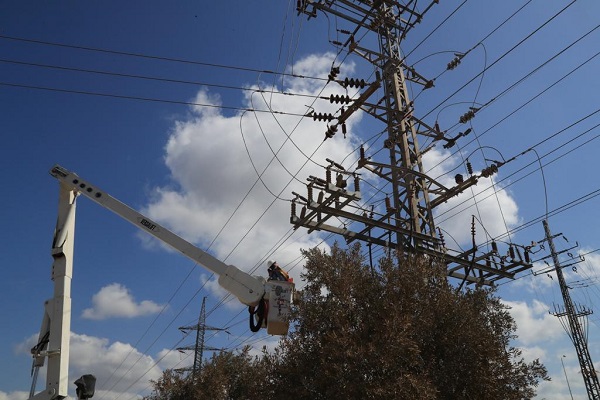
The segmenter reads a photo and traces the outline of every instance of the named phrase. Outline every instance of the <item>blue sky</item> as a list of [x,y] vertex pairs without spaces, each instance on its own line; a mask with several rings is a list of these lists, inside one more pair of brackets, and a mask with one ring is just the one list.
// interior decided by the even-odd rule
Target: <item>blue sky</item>
[[[44,301],[52,295],[50,246],[56,217],[58,183],[47,173],[56,162],[82,176],[129,205],[147,213],[216,256],[243,269],[266,275],[264,262],[272,257],[287,267],[298,282],[301,270],[300,249],[320,244],[327,235],[300,230],[290,237],[289,204],[292,190],[304,192],[302,182],[310,175],[322,175],[327,156],[350,168],[358,155],[352,150],[383,128],[366,115],[349,121],[349,135],[324,141],[325,123],[300,118],[323,87],[324,81],[258,71],[286,72],[309,77],[323,77],[344,58],[330,42],[344,23],[321,16],[309,21],[296,15],[294,2],[259,1],[181,2],[172,7],[158,2],[2,2],[0,17],[0,88],[2,140],[0,151],[4,173],[1,254],[5,283],[0,299],[4,305],[0,352],[0,400],[25,399],[30,386],[28,349],[41,321]],[[580,244],[572,253],[587,253],[586,261],[566,271],[574,301],[593,309],[599,304],[600,230],[598,226],[597,163],[600,81],[597,76],[600,29],[596,30],[600,4],[592,0],[578,0],[515,48],[515,46],[571,2],[501,1],[440,1],[403,42],[407,61],[428,78],[439,75],[456,52],[471,50],[456,70],[441,74],[434,87],[415,100],[416,113],[432,124],[437,120],[442,128],[450,127],[474,102],[487,104],[472,122],[473,132],[449,152],[438,145],[425,160],[432,173],[445,183],[464,168],[464,156],[480,171],[488,159],[509,159],[534,146],[544,166],[542,177],[537,157],[529,151],[502,167],[493,181],[482,181],[470,191],[438,211],[437,224],[461,245],[468,246],[471,214],[479,215],[478,235],[502,236],[509,230],[511,241],[524,244],[544,238],[540,218],[548,206],[552,231],[563,233],[571,242],[557,239],[561,249]],[[244,307],[225,297],[208,272],[136,232],[134,227],[82,197],[78,202],[73,300],[72,381],[84,372],[98,375],[98,399],[134,399],[144,394],[163,368],[190,364],[191,358],[169,349],[193,343],[176,329],[195,322],[203,296],[207,296],[208,324],[229,328],[230,334],[208,335],[212,346],[232,349],[246,344],[274,346],[274,338],[249,334]],[[503,284],[499,291],[519,323],[519,344],[527,357],[541,357],[554,380],[541,386],[538,398],[570,398],[560,361],[562,357],[575,398],[586,398],[575,352],[558,320],[547,312],[562,301],[554,278],[543,273]],[[341,76],[369,79],[372,69],[354,55],[343,61]],[[589,319],[590,352],[597,365],[600,361],[597,313]],[[235,108],[266,109],[266,104],[285,114],[242,112]],[[313,103],[318,112],[336,112],[334,107],[325,101]],[[341,86],[329,84],[323,93],[346,94]],[[485,37],[523,5],[523,9],[491,35]],[[570,47],[534,73],[528,75],[566,47]],[[459,10],[432,34],[426,37],[459,6]],[[255,170],[265,171],[259,182]],[[373,154],[382,145],[374,141]],[[376,187],[374,177],[364,177]]]

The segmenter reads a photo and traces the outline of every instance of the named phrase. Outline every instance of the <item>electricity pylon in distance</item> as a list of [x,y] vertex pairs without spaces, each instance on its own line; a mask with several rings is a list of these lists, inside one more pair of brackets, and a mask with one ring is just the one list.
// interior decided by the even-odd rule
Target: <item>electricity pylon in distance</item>
[[195,379],[202,367],[203,355],[204,350],[211,351],[220,351],[221,349],[205,345],[205,335],[206,331],[223,331],[227,332],[226,328],[219,328],[206,325],[206,314],[205,307],[206,297],[204,297],[202,303],[200,314],[196,325],[179,327],[179,330],[186,334],[190,331],[196,331],[196,338],[194,346],[190,346],[178,347],[177,350],[181,352],[190,351],[194,350],[194,361],[191,367],[175,369],[179,372],[191,372],[192,379]]

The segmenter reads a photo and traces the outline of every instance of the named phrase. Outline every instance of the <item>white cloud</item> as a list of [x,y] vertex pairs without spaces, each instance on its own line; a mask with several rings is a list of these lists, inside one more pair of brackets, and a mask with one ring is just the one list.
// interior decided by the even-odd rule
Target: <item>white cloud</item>
[[[108,339],[85,335],[71,332],[69,368],[69,383],[85,374],[93,374],[96,378],[96,397],[111,400],[118,398],[136,398],[136,393],[147,393],[150,388],[150,380],[155,380],[161,377],[163,364],[148,355],[144,354],[129,344],[117,341],[111,343]],[[29,349],[37,342],[37,334],[34,334],[15,347],[18,353],[29,353]],[[37,389],[39,393],[45,384],[45,368],[40,371]],[[166,352],[162,350],[157,359],[162,357],[167,358]],[[75,385],[69,388],[69,393],[74,396]],[[20,397],[7,397],[6,400],[16,400]],[[0,400],[4,399],[0,391]],[[15,392],[14,396],[18,396],[19,392]]]
[[537,300],[533,300],[532,305],[526,302],[516,301],[517,302],[503,300],[503,303],[510,307],[510,312],[516,322],[517,326],[518,343],[528,347],[535,346],[548,341],[553,341],[565,335],[564,331],[559,320],[548,312],[549,308],[547,305]]
[[149,300],[144,300],[137,303],[127,288],[119,283],[113,283],[100,289],[98,293],[94,294],[92,298],[93,307],[84,310],[82,316],[83,318],[99,320],[116,317],[121,318],[130,318],[158,313],[163,309],[163,306],[155,303]]
[[[512,281],[508,287],[511,291],[512,294],[522,294],[524,288],[528,294],[533,294],[538,297],[542,293],[544,293],[554,285],[558,284],[555,272],[548,270],[548,266],[542,263],[534,263],[532,269],[531,268],[532,273],[540,273],[537,275],[524,275],[522,278]],[[541,273],[541,272],[546,271],[548,272]]]
[[[585,254],[594,250],[584,248],[580,248],[578,252],[566,254],[567,258],[560,264],[564,266],[570,264],[577,263],[567,268],[563,268],[563,272],[567,281],[574,284],[577,287],[594,286],[598,281],[598,276],[600,273],[600,255],[596,253]],[[568,247],[572,247],[574,243],[567,243]]]
[[522,352],[522,356],[526,361],[530,362],[536,359],[544,360],[546,358],[547,354],[546,350],[543,348],[539,346],[535,346],[531,347],[519,347]]
[[8,392],[8,393],[0,391],[0,400],[25,400],[29,398],[29,392],[19,391]]
[[[308,236],[300,229],[286,247],[273,249],[273,245],[290,233],[289,215],[292,192],[306,193],[305,180],[310,175],[324,177],[325,158],[347,163],[356,158],[354,137],[351,131],[358,119],[347,121],[348,138],[344,139],[341,132],[324,142],[326,123],[291,115],[246,112],[228,116],[216,108],[192,107],[187,118],[175,123],[165,149],[165,162],[171,173],[172,183],[167,186],[154,188],[152,200],[144,210],[149,216],[172,229],[189,240],[205,248],[219,235],[210,249],[218,258],[247,271],[256,270],[258,275],[266,275],[265,259],[274,257],[283,266],[298,258],[300,249],[313,247],[319,243],[318,233]],[[245,92],[242,107],[278,111],[303,115],[312,109],[306,106],[311,104],[318,113],[336,112],[340,106],[325,100],[317,100],[312,104],[314,98],[284,95],[282,91],[311,95],[347,94],[340,85],[330,83],[322,94],[323,82],[299,78],[290,78],[283,81],[284,87],[271,87],[260,83],[260,88],[268,92]],[[332,54],[310,56],[296,63],[293,68],[295,73],[310,76],[326,76],[335,58]],[[206,90],[200,90],[194,102],[219,105],[220,99]],[[352,64],[344,62],[342,74],[351,72]],[[299,282],[300,268],[295,268],[290,274]],[[259,90],[259,83],[251,87]]]
[[[540,359],[548,369],[551,380],[542,382],[539,387],[536,399],[566,399],[583,400],[588,398],[578,363],[577,358],[571,350],[566,352],[573,355],[562,358],[562,353],[556,351],[545,359]],[[561,362],[561,357],[564,363],[564,370]]]
[[[509,192],[496,183],[497,174],[487,178],[479,178],[477,184],[467,189],[462,193],[437,207],[435,211],[436,219],[436,225],[440,227],[461,245],[471,243],[471,229],[472,215],[477,217],[476,227],[477,244],[504,234],[519,223],[518,208],[517,204]],[[458,158],[449,158],[449,152],[434,149],[425,154],[423,160],[425,169],[431,177],[438,177],[439,183],[449,188],[456,186],[454,175],[460,171],[452,169],[457,165]],[[451,243],[450,248],[457,247]],[[480,171],[474,171],[476,176]],[[446,240],[450,244],[450,239]]]
[[[212,294],[216,298],[224,298],[231,294],[218,284],[218,277],[214,275],[201,274],[200,278],[201,284],[205,290]],[[230,296],[221,304],[231,310],[238,309],[238,311],[241,307],[241,303],[238,301],[230,301],[236,297]]]
[[97,389],[114,392],[130,392],[135,393],[146,390],[150,379],[158,379],[161,375],[162,371],[155,363],[154,359],[150,356],[143,354],[138,350],[128,344],[116,341],[112,343],[107,339],[71,333],[71,376],[78,377],[89,372],[97,377]]
[[193,352],[189,351],[185,353],[182,353],[178,351],[173,351],[169,349],[163,349],[157,354],[157,358],[159,365],[162,370],[171,369],[185,368],[190,366],[193,364],[194,358]]

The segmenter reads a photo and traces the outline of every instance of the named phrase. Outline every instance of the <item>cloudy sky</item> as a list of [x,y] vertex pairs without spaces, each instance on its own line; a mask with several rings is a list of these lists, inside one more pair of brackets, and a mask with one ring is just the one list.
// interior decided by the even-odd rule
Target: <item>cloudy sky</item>
[[[47,172],[58,162],[222,260],[254,274],[265,275],[267,259],[277,259],[301,286],[301,249],[330,246],[337,237],[293,228],[289,223],[291,192],[304,194],[307,176],[323,177],[327,157],[354,171],[361,144],[372,159],[385,162],[381,124],[358,112],[347,124],[348,132],[324,141],[326,123],[302,117],[310,111],[335,114],[340,108],[323,97],[357,94],[327,80],[332,65],[341,66],[340,77],[372,79],[372,66],[335,46],[347,25],[323,14],[311,20],[295,15],[295,2],[239,1],[222,2],[183,2],[172,8],[158,2],[49,3],[17,2],[4,4],[0,19],[0,88],[4,177],[2,253],[5,288],[1,294],[5,322],[1,328],[0,400],[26,400],[30,383],[30,348],[35,344],[45,300],[52,296],[50,245],[55,222],[58,184]],[[512,159],[499,172],[436,209],[436,222],[452,249],[469,248],[472,215],[476,216],[477,239],[526,244],[543,239],[541,219],[548,210],[552,232],[565,234],[555,240],[566,264],[583,253],[586,260],[565,270],[575,303],[596,310],[600,261],[597,162],[600,82],[597,78],[600,4],[592,0],[549,2],[540,0],[503,2],[485,1],[440,1],[409,34],[402,47],[407,63],[429,78],[437,77],[434,88],[423,92],[416,85],[410,88],[416,115],[446,131],[449,138],[472,129],[449,150],[438,143],[424,157],[427,173],[445,186],[453,186],[456,173],[467,176],[466,161],[478,172],[491,162]],[[228,331],[208,333],[208,345],[228,349],[276,345],[276,338],[248,332],[246,309],[220,289],[211,273],[159,244],[109,212],[83,198],[78,200],[73,298],[70,382],[86,372],[97,375],[97,399],[135,399],[146,393],[164,368],[188,366],[194,357],[175,349],[194,342],[177,328],[194,324],[205,296],[208,324]],[[575,352],[558,319],[547,312],[563,304],[554,273],[526,273],[514,281],[501,283],[499,292],[519,325],[517,344],[528,359],[539,358],[548,366],[553,381],[542,384],[538,398],[570,398],[565,372],[575,399],[586,398]],[[380,209],[388,189],[372,175],[362,173],[363,207]],[[600,360],[597,313],[588,319],[591,358]],[[483,107],[468,126],[455,123],[471,106]],[[466,54],[456,70],[444,71],[455,53]],[[548,246],[536,253],[534,260],[548,256]],[[541,260],[533,269],[542,272],[549,267]],[[363,43],[373,47],[375,38],[364,36]],[[342,226],[346,221],[333,219],[332,224]]]

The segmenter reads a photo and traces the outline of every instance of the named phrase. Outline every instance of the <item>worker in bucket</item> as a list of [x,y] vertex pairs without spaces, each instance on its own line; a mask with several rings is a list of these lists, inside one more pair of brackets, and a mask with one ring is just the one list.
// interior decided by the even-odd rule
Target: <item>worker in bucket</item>
[[269,278],[269,280],[288,281],[290,281],[289,275],[278,265],[276,261],[270,260],[267,263]]

